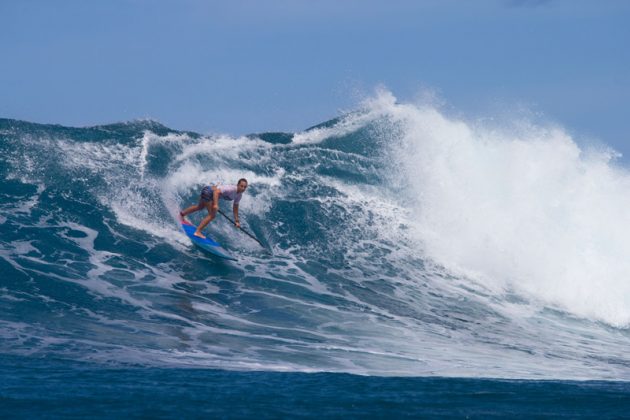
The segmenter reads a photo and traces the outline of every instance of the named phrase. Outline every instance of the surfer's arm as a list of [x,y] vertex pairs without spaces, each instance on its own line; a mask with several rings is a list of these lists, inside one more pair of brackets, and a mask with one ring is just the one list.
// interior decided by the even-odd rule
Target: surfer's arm
[[238,204],[234,204],[233,207],[233,211],[235,223],[236,227],[240,228],[240,224],[239,220],[238,211],[239,206]]

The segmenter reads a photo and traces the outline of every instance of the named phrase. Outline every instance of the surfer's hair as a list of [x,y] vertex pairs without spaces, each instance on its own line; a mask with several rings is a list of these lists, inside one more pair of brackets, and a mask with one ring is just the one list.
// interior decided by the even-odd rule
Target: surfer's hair
[[242,178],[238,180],[237,185],[240,184],[243,180],[247,185],[248,183],[247,179],[243,178]]

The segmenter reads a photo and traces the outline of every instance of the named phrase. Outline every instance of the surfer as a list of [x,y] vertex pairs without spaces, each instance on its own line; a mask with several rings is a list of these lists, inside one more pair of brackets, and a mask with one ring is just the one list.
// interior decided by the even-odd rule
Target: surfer
[[201,231],[215,218],[218,208],[218,202],[219,198],[224,200],[233,201],[233,210],[235,226],[240,229],[239,215],[238,217],[239,202],[248,185],[248,181],[244,178],[240,178],[236,185],[226,186],[210,185],[203,188],[201,192],[199,203],[179,212],[183,220],[187,215],[206,208],[209,214],[201,221],[193,235],[201,238],[205,238]]

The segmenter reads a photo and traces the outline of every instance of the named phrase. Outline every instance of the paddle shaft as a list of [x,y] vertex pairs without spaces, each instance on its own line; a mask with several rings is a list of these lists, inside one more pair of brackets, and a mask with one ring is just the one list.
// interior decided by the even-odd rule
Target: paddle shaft
[[[264,248],[266,247],[254,236],[242,227],[238,227],[241,231],[257,242]],[[219,208],[218,212],[236,226],[236,223],[222,211]]]

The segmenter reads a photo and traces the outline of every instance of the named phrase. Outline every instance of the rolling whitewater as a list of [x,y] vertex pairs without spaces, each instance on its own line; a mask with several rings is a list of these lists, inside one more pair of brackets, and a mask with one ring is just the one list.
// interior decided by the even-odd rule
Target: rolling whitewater
[[[299,133],[262,133],[239,137],[172,130],[155,121],[145,120],[82,128],[0,119],[0,357],[3,376],[13,379],[0,387],[5,407],[22,407],[32,375],[51,384],[50,369],[84,373],[83,379],[50,398],[62,401],[81,388],[100,393],[106,384],[148,371],[169,390],[169,381],[236,387],[251,395],[251,383],[301,383],[342,400],[347,386],[362,387],[388,407],[383,386],[405,401],[405,391],[415,383],[439,393],[430,401],[453,400],[453,386],[469,390],[505,389],[525,379],[569,400],[613,393],[628,396],[630,373],[630,173],[607,147],[581,145],[562,127],[518,120],[498,124],[453,117],[431,105],[401,104],[388,92],[381,92],[352,112]],[[230,185],[243,176],[251,183],[240,204],[241,223],[266,249],[218,216],[207,231],[238,261],[218,260],[193,246],[178,224],[178,209],[197,201],[200,187],[212,181]],[[129,392],[147,392],[155,383],[138,382]],[[285,415],[282,400],[269,415]],[[189,217],[198,224],[202,211]],[[113,377],[96,375],[103,368]]]

